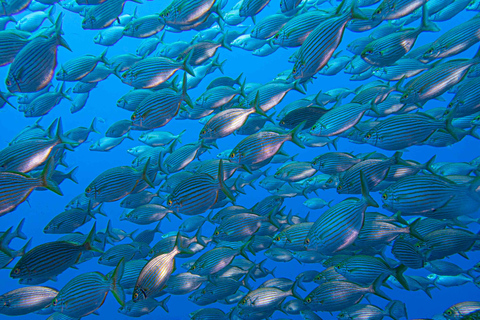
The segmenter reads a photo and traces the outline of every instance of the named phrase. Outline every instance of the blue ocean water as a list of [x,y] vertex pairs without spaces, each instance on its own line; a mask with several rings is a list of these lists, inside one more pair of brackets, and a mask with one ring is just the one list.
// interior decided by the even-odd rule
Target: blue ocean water
[[[108,152],[93,152],[88,149],[88,142],[68,154],[66,160],[70,168],[78,166],[78,185],[66,180],[61,186],[64,196],[59,196],[48,191],[34,191],[26,202],[22,204],[14,211],[0,218],[0,229],[4,230],[11,226],[16,226],[22,218],[26,218],[24,233],[33,239],[31,247],[57,239],[58,235],[43,234],[43,228],[54,216],[63,211],[66,204],[81,192],[97,175],[114,166],[130,165],[133,158],[125,150],[141,144],[137,139],[141,132],[132,131],[135,141],[126,140],[119,146]],[[92,91],[84,109],[74,114],[69,113],[70,101],[64,100],[42,119],[41,124],[46,126],[56,118],[62,117],[65,131],[80,126],[88,127],[94,117],[104,118],[105,123],[98,125],[102,134],[116,121],[129,118],[131,113],[116,106],[116,100],[132,89],[113,75]],[[287,60],[296,49],[292,48],[286,50],[281,48],[268,57],[255,57],[251,53],[234,47],[232,52],[219,48],[220,61],[226,60],[224,67],[225,75],[235,78],[242,72],[247,82],[268,83],[279,73],[293,67]],[[408,318],[429,318],[442,312],[453,304],[468,300],[478,300],[480,291],[472,282],[461,286],[432,290],[432,300],[422,291],[408,291],[396,289],[383,289],[391,298],[405,302],[408,312]],[[99,31],[83,30],[81,26],[82,17],[57,6],[57,13],[61,11],[65,13],[63,29],[67,41],[74,52],[58,47],[58,65],[84,54],[98,55],[106,48],[93,43],[93,38]],[[436,161],[449,162],[468,162],[480,155],[480,142],[469,136],[451,147],[439,148],[424,146],[413,146],[404,151],[403,158],[423,163],[437,154]],[[21,113],[7,106],[0,110],[1,135],[0,148],[4,148],[24,127],[33,123],[37,119],[25,118]],[[308,85],[307,95],[340,87],[354,89],[362,84],[374,81],[373,77],[365,81],[350,81],[349,76],[342,72],[332,77],[319,75]],[[201,308],[189,301],[186,296],[172,296],[168,304],[169,314],[159,308],[143,319],[189,319],[187,314]],[[154,225],[140,226],[118,219],[124,208],[119,208],[119,202],[104,203],[103,209],[109,217],[97,216],[97,230],[105,229],[108,218],[112,221],[113,226],[127,231],[152,229]],[[75,276],[84,272],[97,271],[107,274],[113,268],[100,265],[94,259],[61,273],[56,282],[49,281],[45,285],[59,289]],[[268,261],[266,265],[268,269],[276,268],[275,276],[293,279],[301,272],[307,270],[324,270],[320,264],[301,264],[294,260],[286,263]],[[187,128],[182,143],[196,142],[202,126],[197,120],[181,120],[175,119],[160,129],[177,134]],[[444,32],[474,16],[476,12],[463,11],[451,20],[437,23],[442,31],[435,33],[421,33],[414,48],[434,40]],[[285,199],[286,212],[290,210],[303,217],[310,211],[310,221],[315,221],[325,209],[311,210],[303,205],[303,196]],[[136,6],[138,16],[160,12],[169,2],[154,0],[142,4],[126,3],[123,13],[132,13]],[[124,319],[129,318],[117,312],[119,305],[110,293],[103,306],[98,310],[100,316],[90,315],[91,319]],[[290,155],[299,154],[295,159],[301,161],[310,161],[316,156],[328,151],[327,147],[302,149],[290,143],[285,143],[284,148]],[[107,58],[124,53],[134,53],[141,40],[125,37],[109,49]],[[270,194],[257,185],[256,191],[246,186],[247,195],[239,195],[236,203],[248,208]],[[339,151],[356,153],[378,151],[388,156],[394,154],[366,144],[354,144],[340,138],[338,145]],[[245,136],[232,136],[218,140],[219,150],[213,149],[201,156],[201,160],[214,159],[220,151],[232,148]],[[9,277],[10,269],[1,269],[0,274],[0,294],[22,286]],[[471,267],[480,260],[479,252],[468,252],[469,260],[456,255],[447,259],[466,269]],[[205,78],[197,88],[187,91],[194,100],[203,92],[210,81],[222,75],[218,70]],[[189,41],[197,32],[189,31],[180,33],[166,33],[164,42],[169,43],[179,40]],[[337,203],[350,195],[338,195],[334,189],[319,192],[320,198]],[[366,34],[352,32],[347,29],[338,50],[344,50],[349,43]],[[257,20],[279,11],[279,0],[272,0],[269,5],[257,16]],[[164,219],[161,230],[165,232],[177,230],[181,221],[174,217],[169,221]],[[303,97],[299,92],[291,91],[275,110],[279,111],[288,103]],[[445,101],[432,100],[425,105],[425,109],[446,106],[453,95],[445,94]],[[477,51],[477,44],[454,58],[471,58]],[[302,319],[299,315],[286,315],[276,311],[272,318]],[[383,308],[387,302],[375,296],[370,296],[370,302]],[[427,276],[430,271],[409,269],[405,274]],[[46,319],[47,315],[28,314],[17,319]],[[210,237],[215,227],[208,223],[203,228],[203,234]],[[216,303],[209,306],[229,311],[232,306]],[[248,19],[240,26],[227,28],[240,30],[253,23]],[[318,312],[323,319],[335,319],[335,314]],[[177,258],[177,272],[183,272],[181,264],[189,260]],[[8,66],[0,68],[0,79],[5,79],[8,70]],[[16,238],[10,247],[19,248],[25,243]],[[84,233],[88,232],[92,226],[92,221],[78,230]],[[260,263],[264,258],[263,253],[259,253],[251,259]],[[299,291],[303,297],[317,285],[309,283],[306,292]],[[263,282],[266,278],[250,282],[254,288]],[[89,140],[93,142],[103,135],[91,134]],[[477,232],[479,227],[475,224],[470,226],[471,231]],[[379,193],[372,193],[375,199],[381,204]],[[230,0],[226,9],[233,7],[235,3]],[[280,165],[270,165],[272,173]],[[157,233],[154,244],[161,238]],[[388,214],[386,210],[380,209],[382,213]],[[418,20],[411,25],[417,26]]]

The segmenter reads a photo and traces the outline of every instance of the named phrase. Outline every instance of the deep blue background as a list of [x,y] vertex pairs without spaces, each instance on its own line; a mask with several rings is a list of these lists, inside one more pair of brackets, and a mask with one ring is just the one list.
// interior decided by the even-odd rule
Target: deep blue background
[[[60,186],[65,196],[61,197],[49,192],[34,191],[29,199],[30,205],[25,202],[15,210],[0,219],[0,229],[4,230],[11,226],[16,226],[22,218],[26,218],[24,233],[33,238],[32,247],[58,238],[60,236],[43,234],[42,230],[52,217],[63,211],[65,205],[76,196],[99,174],[111,167],[130,164],[134,158],[125,151],[141,142],[125,140],[120,146],[110,152],[102,153],[89,151],[87,142],[73,152],[68,152],[67,161],[70,167],[79,166],[77,177],[79,181],[77,185],[68,180]],[[57,117],[62,117],[65,131],[78,126],[89,126],[94,117],[102,117],[106,123],[98,126],[103,133],[116,121],[129,118],[131,113],[116,107],[116,100],[131,89],[113,75],[92,91],[86,107],[76,114],[69,114],[70,102],[65,100],[48,114],[41,122],[45,127]],[[257,57],[238,48],[233,48],[233,53],[220,48],[220,60],[227,59],[224,74],[236,78],[242,71],[248,82],[267,83],[279,73],[293,67],[287,60],[295,49],[280,49],[269,57]],[[479,291],[472,283],[465,286],[432,291],[433,299],[428,298],[426,293],[384,289],[390,297],[404,301],[407,305],[409,318],[431,317],[435,314],[441,313],[452,304],[462,301],[478,299]],[[59,47],[58,52],[58,64],[83,54],[100,54],[105,48],[92,42],[98,31],[88,31],[81,29],[81,16],[62,9],[66,13],[64,24],[65,38],[74,52]],[[469,137],[449,148],[411,147],[402,158],[424,162],[436,153],[438,161],[458,162],[471,160],[479,155],[479,142]],[[0,148],[7,146],[9,141],[22,129],[37,120],[24,118],[23,114],[7,106],[0,110]],[[159,308],[144,319],[187,319],[187,314],[199,308],[182,296],[172,296],[169,303],[169,315]],[[308,88],[308,95],[338,87],[355,88],[376,78],[371,78],[365,82],[349,82],[349,75],[341,74],[333,77],[319,76]],[[196,141],[202,125],[192,120],[174,120],[161,129],[176,133],[188,129],[183,139],[184,143]],[[58,277],[58,281],[44,284],[59,289],[69,280],[77,274],[90,271],[100,271],[107,274],[112,268],[99,265],[95,260],[79,265],[79,270],[69,269]],[[320,265],[301,265],[294,260],[288,263],[280,264],[268,261],[267,268],[277,267],[276,275],[294,279],[301,271],[312,269],[323,270]],[[443,30],[439,33],[425,33],[420,35],[415,47],[434,40],[443,32],[473,16],[475,12],[463,12],[452,20],[438,24]],[[104,209],[114,226],[130,232],[140,227],[129,222],[118,220],[123,210],[118,203],[105,203]],[[127,2],[123,13],[132,13],[136,5],[140,16],[160,12],[168,2],[152,1],[139,5]],[[109,49],[108,57],[128,52],[134,53],[141,40],[125,37]],[[287,142],[283,148],[291,154],[301,154],[295,159],[308,161],[327,150],[326,148],[314,148],[303,150]],[[115,318],[120,319],[128,318],[116,312],[119,306],[110,293],[99,311],[101,319]],[[247,195],[238,196],[237,204],[250,207],[269,194],[257,186],[257,192],[247,187]],[[339,151],[359,153],[377,150],[390,156],[394,152],[384,152],[368,145],[355,145],[343,139],[339,141]],[[213,158],[222,150],[232,148],[243,136],[231,136],[218,141],[219,149],[203,155],[202,160]],[[9,277],[10,270],[4,268],[0,273],[0,294],[22,286]],[[285,200],[285,205],[295,213],[304,216],[310,210],[302,205],[303,196]],[[479,260],[479,253],[469,253],[470,260],[455,256],[448,259],[467,269]],[[218,71],[206,77],[199,87],[188,92],[194,100],[203,92],[210,81],[222,74]],[[346,30],[343,40],[339,48],[346,55],[345,46],[358,37],[365,37],[369,33],[357,34]],[[279,0],[274,0],[257,16],[257,21],[279,10]],[[165,42],[191,39],[195,32],[185,32],[181,34],[166,33]],[[334,199],[336,203],[347,197],[330,190],[319,195],[327,201]],[[176,230],[181,222],[174,217],[171,222],[164,221],[161,228],[164,232]],[[288,103],[303,97],[300,93],[290,92],[282,103],[276,107],[277,112]],[[425,109],[446,105],[453,95],[445,94],[446,102],[431,101],[426,104]],[[104,229],[108,218],[97,216],[97,230]],[[477,49],[477,45],[457,57],[471,58]],[[429,275],[428,271],[407,270],[408,275]],[[18,319],[43,319],[48,316],[31,314]],[[382,308],[387,302],[373,296],[371,301]],[[207,223],[203,229],[206,236],[212,235],[213,227]],[[0,79],[4,79],[9,66],[0,68]],[[215,304],[208,307],[217,307],[227,312],[230,306]],[[23,241],[15,240],[11,246],[16,249],[23,245]],[[316,210],[310,216],[313,222],[323,210]],[[178,272],[184,272],[180,266],[186,259],[177,259]],[[323,319],[334,319],[329,313],[319,313]],[[91,222],[79,230],[86,233],[91,227]],[[91,134],[89,141],[95,141],[101,135]],[[257,286],[269,278],[257,280],[252,286]],[[253,258],[258,262],[263,260],[263,254]],[[251,24],[250,18],[237,28]],[[278,312],[272,318],[287,317]],[[375,199],[380,203],[379,194],[374,194]],[[226,8],[230,8],[235,4],[232,0]],[[133,137],[138,138],[139,132],[133,132]],[[300,319],[300,316],[289,316],[293,319]],[[153,244],[161,238],[158,234]],[[308,292],[315,287],[310,284]],[[62,8],[57,5],[57,14]],[[418,26],[419,20],[412,25]],[[3,82],[0,87],[5,91]],[[47,20],[44,25],[50,24]]]

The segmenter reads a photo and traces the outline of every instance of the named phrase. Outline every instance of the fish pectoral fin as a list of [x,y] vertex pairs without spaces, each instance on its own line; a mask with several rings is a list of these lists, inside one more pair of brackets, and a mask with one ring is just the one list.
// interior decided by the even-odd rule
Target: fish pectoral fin
[[444,208],[455,198],[455,195],[453,195],[448,199],[447,199],[445,203],[439,207],[437,208],[432,209],[432,212],[434,212]]

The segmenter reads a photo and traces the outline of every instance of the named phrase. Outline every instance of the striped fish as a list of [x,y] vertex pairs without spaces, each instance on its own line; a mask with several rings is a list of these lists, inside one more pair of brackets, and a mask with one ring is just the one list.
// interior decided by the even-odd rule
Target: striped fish
[[183,61],[179,62],[163,57],[151,57],[143,59],[136,63],[121,75],[121,81],[124,83],[137,88],[143,88],[143,89],[155,87],[165,82],[178,70],[183,70],[195,77],[195,74],[188,62],[191,56],[187,56]]
[[279,247],[294,251],[301,251],[305,250],[304,241],[308,234],[314,222],[305,222],[292,225],[287,227],[280,232],[275,235],[273,239],[273,246]]
[[47,162],[39,178],[33,178],[21,173],[4,171],[0,173],[0,217],[16,209],[17,206],[27,200],[32,191],[38,188],[43,187],[56,193],[59,195],[63,195],[56,182],[51,180],[54,168],[53,160],[51,157]]
[[238,307],[244,312],[260,312],[272,310],[279,308],[280,304],[284,301],[286,297],[291,296],[296,297],[294,298],[299,299],[299,296],[296,291],[299,281],[300,280],[296,280],[291,289],[287,291],[283,291],[277,288],[273,287],[269,287],[259,288],[249,292],[238,304]]
[[45,88],[52,80],[57,63],[57,46],[60,45],[71,51],[70,47],[62,37],[62,15],[59,15],[55,24],[55,33],[50,37],[44,37],[40,36],[33,39],[21,49],[10,66],[6,81],[7,88],[11,92],[34,92]]
[[378,278],[373,284],[368,287],[364,287],[354,283],[346,281],[332,281],[326,282],[320,285],[307,295],[307,296],[303,301],[311,310],[318,311],[339,311],[356,304],[360,302],[366,294],[372,293],[385,299],[390,300],[380,289],[383,282],[382,278]]
[[313,176],[317,171],[317,170],[311,166],[313,165],[309,162],[305,162],[295,161],[282,166],[277,171],[274,175],[275,178],[288,182],[297,182]]
[[419,249],[415,246],[414,239],[410,237],[401,236],[395,240],[392,246],[392,254],[404,265],[410,268],[415,269],[420,269],[424,267],[426,260],[423,256]]
[[99,202],[111,202],[116,201],[126,196],[131,193],[137,193],[143,190],[149,186],[153,187],[153,185],[148,174],[149,162],[148,160],[142,172],[129,166],[114,167],[105,171],[99,175],[89,184],[85,190],[86,197]]
[[[103,29],[111,25],[122,14],[124,5],[127,0],[109,0],[100,4],[92,6],[87,7],[84,17],[82,21],[82,28],[87,30],[88,29]],[[141,0],[130,0],[141,5]]]
[[0,31],[0,66],[4,66],[8,64],[12,63],[15,57],[29,41],[29,33],[22,32],[15,30],[6,30],[4,31]]
[[212,275],[220,271],[228,266],[233,260],[237,255],[241,254],[246,257],[246,253],[243,251],[245,246],[245,245],[238,249],[234,249],[227,247],[218,246],[202,254],[189,269],[188,272],[199,275],[204,276]]
[[191,66],[199,66],[203,64],[208,60],[213,57],[214,57],[217,51],[221,47],[231,51],[230,45],[226,41],[226,37],[224,36],[217,41],[208,40],[199,42],[191,45],[182,52],[177,56],[176,60],[179,61],[186,59],[189,57],[188,62]]
[[324,12],[320,11],[314,10],[299,15],[294,17],[290,20],[273,36],[272,43],[284,47],[297,47],[302,45],[312,31],[321,23],[325,21],[328,17]]
[[319,119],[321,117],[328,111],[322,107],[315,105],[305,107],[299,107],[292,110],[288,112],[280,119],[279,126],[284,128],[291,129],[295,127],[302,122],[306,120],[305,124],[304,129],[308,129],[312,127]]
[[410,146],[419,145],[432,135],[436,131],[440,129],[446,130],[454,139],[458,139],[454,131],[451,127],[450,120],[444,121],[435,119],[423,113],[416,113],[412,114],[407,114],[395,115],[387,119],[382,121],[364,134],[362,141],[385,150],[397,150],[406,148]]
[[39,286],[29,286],[10,291],[4,294],[0,295],[0,314],[11,316],[17,316],[35,312],[47,307],[58,294],[57,290],[49,287]]
[[302,79],[303,82],[313,76],[325,66],[342,40],[344,31],[347,23],[352,19],[357,18],[364,18],[363,13],[359,12],[354,4],[349,11],[342,12],[345,1],[337,8],[336,15],[326,20],[317,26],[308,36],[301,46],[297,54],[297,59],[292,70],[292,77],[295,79]]
[[256,24],[256,20],[255,16],[260,12],[264,9],[263,8],[269,4],[270,0],[244,0],[241,4],[239,10],[239,16],[242,17],[251,17],[254,24]]
[[360,162],[350,167],[340,179],[340,182],[337,187],[337,192],[340,194],[358,194],[362,193],[361,186],[357,184],[362,172],[363,172],[369,190],[373,189],[383,181],[385,180],[392,166],[404,162],[401,158],[402,152],[396,152],[391,158],[383,159],[368,159]]
[[[134,260],[126,262],[125,263],[124,271],[122,277],[119,281],[119,285],[123,288],[126,293],[131,292],[135,285],[139,275],[141,271],[147,263],[148,261],[144,259],[140,259],[138,260]],[[114,270],[113,270],[107,274],[107,278],[112,278]]]
[[0,171],[11,171],[25,173],[29,172],[44,164],[56,146],[66,143],[71,144],[74,142],[63,135],[62,128],[62,121],[59,119],[56,126],[57,128],[55,137],[51,139],[38,139],[21,141],[6,148],[0,151]]
[[207,174],[196,174],[178,184],[176,188],[172,192],[168,198],[167,205],[172,211],[187,215],[196,215],[204,212],[213,206],[218,200],[220,189],[231,201],[235,202],[235,198],[227,188],[224,183],[223,178],[223,160],[221,160],[219,164],[219,169],[218,180]]
[[229,155],[230,161],[248,166],[261,163],[272,158],[280,149],[286,141],[291,141],[303,149],[304,147],[300,140],[298,139],[297,134],[303,127],[304,123],[303,122],[285,134],[272,131],[263,131],[249,136],[238,143]]
[[347,170],[354,165],[362,161],[362,159],[357,158],[351,154],[347,153],[339,152],[328,152],[316,157],[312,161],[312,167],[321,172],[332,175],[343,172]]
[[241,88],[237,89],[227,86],[218,86],[206,91],[196,100],[196,104],[206,109],[214,109],[219,108],[229,103],[238,95],[244,95],[244,83]]
[[448,308],[443,314],[447,319],[452,320],[459,320],[463,319],[470,314],[471,314],[480,310],[480,303],[476,301],[464,301],[466,302],[461,302],[454,305]]
[[132,300],[136,302],[149,298],[153,298],[160,295],[161,291],[165,288],[166,284],[175,268],[175,258],[179,253],[188,251],[180,247],[180,241],[181,237],[179,233],[176,237],[175,244],[172,250],[168,253],[158,255],[150,260],[149,260],[140,273],[135,286],[132,296]]
[[164,291],[170,294],[179,295],[184,295],[189,293],[197,289],[208,280],[208,277],[196,275],[186,272],[180,273],[176,275],[172,275],[167,282]]
[[480,98],[479,94],[480,90],[480,78],[475,78],[468,80],[464,81],[459,89],[448,105],[449,111],[449,115],[456,118],[467,116],[474,114],[480,111]]
[[88,55],[84,55],[77,58],[72,59],[63,64],[56,74],[56,80],[63,81],[77,81],[82,79],[88,74],[93,71],[99,62],[106,62],[105,56],[108,50],[105,50],[100,56]]
[[259,22],[254,27],[251,32],[251,37],[262,40],[266,40],[271,37],[280,31],[280,30],[291,18],[282,14],[274,14],[266,17]]
[[343,105],[335,106],[320,117],[318,121],[310,129],[309,133],[316,136],[329,137],[342,133],[356,125],[361,119],[367,110],[372,107],[368,104],[352,103],[348,103]]
[[366,45],[364,49],[361,53],[361,57],[367,62],[372,65],[380,67],[388,66],[394,63],[401,58],[412,49],[419,35],[423,32],[438,32],[440,29],[433,23],[429,21],[426,5],[424,5],[421,25],[417,28],[413,29],[405,29],[378,39],[373,41]]
[[169,312],[168,308],[166,303],[167,303],[171,296],[167,296],[166,298],[161,301],[158,301],[152,298],[147,299],[135,302],[129,301],[123,306],[119,308],[118,312],[126,315],[130,317],[140,317],[148,314],[152,312],[159,306],[167,312]]
[[138,242],[133,242],[128,244],[122,244],[114,246],[110,248],[101,255],[98,260],[98,264],[109,266],[116,266],[122,259],[126,262],[133,260],[143,259],[147,257],[150,250],[149,244]]
[[403,58],[392,65],[379,68],[373,70],[373,75],[383,80],[392,81],[397,81],[403,78],[408,78],[413,77],[417,75],[423,71],[428,70],[434,66],[422,63],[415,59]]
[[480,20],[478,16],[476,16],[471,19],[456,26],[450,29],[440,36],[432,43],[424,48],[423,53],[420,57],[423,62],[429,62],[436,59],[450,57],[461,53],[480,41],[479,31],[480,27]]
[[472,59],[461,59],[451,60],[445,63],[440,64],[411,80],[407,83],[403,89],[400,89],[400,85],[401,81],[397,83],[397,90],[403,93],[401,100],[402,103],[418,103],[422,105],[429,100],[440,96],[449,90],[464,79],[471,67],[480,63],[480,51],[479,49]]
[[250,115],[256,113],[265,117],[271,120],[265,113],[263,110],[258,107],[258,101],[254,106],[248,109],[238,108],[230,108],[218,113],[208,121],[200,132],[199,137],[201,139],[205,139],[207,142],[225,137],[230,135],[243,126],[246,122]]
[[125,265],[123,260],[117,265],[110,279],[98,272],[90,272],[79,275],[70,280],[59,292],[57,296],[52,303],[54,310],[71,317],[80,318],[93,313],[102,306],[109,291],[111,291],[120,305],[124,306],[124,299],[125,295],[122,288],[119,284],[122,277]]
[[[213,241],[217,241],[221,240],[228,241],[240,241],[246,239],[255,234],[259,229],[263,221],[268,221],[272,219],[271,216],[267,217],[254,214],[246,213],[239,213],[232,216],[226,219],[222,220],[220,224],[215,230],[212,237]],[[278,222],[273,222],[276,224]]]
[[480,238],[480,234],[476,234],[464,229],[444,229],[440,230],[434,231],[424,236],[424,241],[416,242],[415,247],[425,247],[426,249],[424,255],[427,261],[432,261],[444,258],[454,254],[459,254],[467,258],[466,252],[470,251],[475,244]]
[[360,177],[362,188],[362,198],[349,198],[333,206],[323,213],[315,222],[304,241],[306,250],[315,251],[327,255],[331,255],[350,246],[358,236],[364,222],[364,213],[368,206],[378,207],[378,205],[368,193],[368,189],[367,182],[363,173],[361,173]]
[[129,92],[117,101],[117,107],[128,110],[129,111],[135,111],[142,101],[153,93],[151,90],[143,89],[137,89]]
[[161,170],[166,174],[170,174],[178,172],[185,168],[186,166],[201,155],[208,148],[205,144],[203,139],[195,143],[187,144],[175,150],[162,161],[159,162],[159,166]]
[[[242,107],[247,107],[255,105],[255,100],[257,99],[259,108],[266,112],[282,102],[287,93],[292,90],[305,94],[305,89],[301,86],[300,81],[294,81],[290,83],[278,80],[279,81],[273,81],[264,85],[263,85],[247,94],[247,98],[239,105]],[[258,93],[258,100],[257,98]]]
[[80,208],[75,208],[67,210],[61,213],[56,216],[47,224],[43,230],[44,233],[49,234],[62,234],[71,233],[75,231],[75,230],[91,220],[93,218],[95,218],[95,214],[101,213],[99,214],[106,215],[101,211],[99,206],[97,210],[91,210],[90,206],[88,206],[87,210]]
[[139,206],[131,211],[124,213],[120,216],[120,221],[126,220],[139,225],[146,225],[157,222],[161,221],[168,214],[174,212],[161,205],[155,204],[145,204],[140,206]]
[[136,63],[142,59],[142,57],[138,57],[137,55],[128,53],[127,54],[117,55],[113,57],[109,58],[109,60],[105,63],[107,67],[108,67],[112,70],[114,70],[117,72],[123,72],[127,70],[133,66]]
[[160,19],[166,24],[173,27],[186,26],[194,24],[200,20],[200,23],[204,21],[209,13],[213,10],[218,10],[217,5],[218,5],[216,0],[196,0],[192,1],[180,0],[172,0],[170,4],[159,14]]
[[46,280],[50,277],[53,277],[63,272],[77,263],[84,251],[92,251],[96,252],[101,251],[92,245],[95,234],[95,224],[84,242],[80,244],[66,241],[57,241],[45,243],[35,247],[22,256],[10,273],[10,277],[15,279],[42,278]]
[[[133,20],[128,23],[123,30],[123,35],[136,38],[147,38],[156,34],[163,30],[165,26],[156,14],[146,15]],[[123,69],[118,71],[124,71]]]
[[[144,129],[152,129],[159,128],[166,125],[168,123],[177,115],[183,101],[184,101],[191,106],[192,104],[187,92],[187,83],[185,80],[181,91],[177,92],[172,89],[162,89],[146,97],[137,107],[131,117],[132,122],[134,127],[138,127]],[[184,80],[186,77],[184,74]]]
[[372,16],[372,20],[380,21],[385,20],[392,20],[401,18],[406,16],[412,13],[419,8],[424,5],[429,1],[427,0],[383,0],[381,4],[377,8],[374,12]]
[[352,282],[362,285],[371,285],[377,278],[382,277],[386,279],[389,275],[395,277],[404,287],[407,291],[409,289],[407,281],[403,275],[407,268],[401,264],[395,268],[390,267],[387,262],[379,258],[366,255],[355,255],[343,261],[335,266],[336,271],[348,279],[346,280]]
[[480,199],[475,192],[476,185],[474,183],[472,186],[458,185],[440,176],[429,175],[404,177],[396,182],[385,190],[382,194],[383,207],[392,212],[396,212],[400,211],[403,215],[418,215],[440,219],[457,217],[458,215],[470,214],[477,211],[480,206]]

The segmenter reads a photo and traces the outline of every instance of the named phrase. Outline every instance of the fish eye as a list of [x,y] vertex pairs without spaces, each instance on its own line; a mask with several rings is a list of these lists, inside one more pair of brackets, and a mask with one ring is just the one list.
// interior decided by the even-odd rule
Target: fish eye
[[298,70],[294,67],[292,71],[293,74],[294,72],[294,75],[297,71]]
[[230,155],[230,158],[235,158],[235,156],[236,154],[232,152]]
[[132,120],[135,120],[136,119],[136,115],[134,113],[131,117]]
[[388,196],[385,192],[382,196],[382,199],[387,200]]
[[435,49],[431,48],[425,53],[430,54],[432,54],[434,50]]
[[415,246],[416,248],[420,248],[422,246],[418,243],[416,243]]
[[247,300],[246,299],[242,299],[240,302],[241,305],[247,304],[246,303]]
[[133,298],[136,299],[140,296],[139,295],[136,291],[133,295]]
[[375,12],[376,15],[377,13],[377,15],[382,13],[382,11],[379,7]]
[[274,37],[274,39],[278,39],[279,38],[279,34],[277,33]]
[[340,184],[337,188],[337,190],[342,190],[343,186],[341,185]]
[[173,202],[170,198],[167,202],[167,205],[170,206],[174,203]]
[[308,296],[305,300],[306,303],[311,303],[312,301],[313,300],[309,297]]
[[367,134],[366,134],[365,138],[368,139],[372,138],[371,137],[371,134],[369,133]]
[[215,236],[218,236],[220,233],[217,229],[214,233]]
[[13,271],[14,274],[19,274],[20,272],[20,268],[15,268]]
[[58,299],[55,299],[52,301],[52,305],[55,306],[58,304]]
[[333,179],[331,178],[326,182],[329,184],[333,183]]
[[196,269],[196,265],[193,265],[191,268],[191,270],[195,270]]
[[281,238],[278,234],[274,239],[274,241],[280,241]]
[[206,132],[205,128],[204,130],[203,128],[200,133],[202,135],[204,135]]
[[372,54],[373,52],[373,50],[368,50],[364,53],[367,54]]
[[446,313],[448,315],[452,315],[453,313],[453,311],[451,310],[447,310]]
[[304,243],[308,245],[310,243],[310,239],[308,238],[306,238],[304,242],[306,242]]
[[6,81],[6,85],[9,86],[12,84],[10,80],[8,78]]

